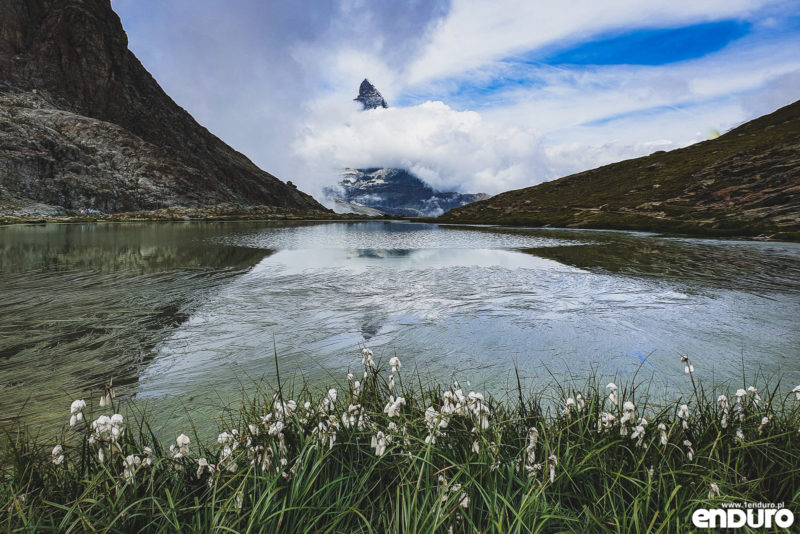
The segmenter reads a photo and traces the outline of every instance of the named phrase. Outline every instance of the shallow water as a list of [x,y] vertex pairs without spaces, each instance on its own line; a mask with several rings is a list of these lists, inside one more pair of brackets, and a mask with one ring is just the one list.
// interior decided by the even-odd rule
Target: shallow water
[[447,380],[452,376],[499,395],[514,380],[515,365],[526,386],[538,387],[555,379],[584,378],[593,370],[604,375],[643,376],[665,391],[679,390],[687,383],[678,355],[689,354],[701,379],[716,383],[760,372],[767,377],[782,376],[785,386],[800,383],[800,248],[797,244],[677,239],[635,233],[454,227],[398,222],[286,224],[244,223],[167,223],[16,226],[0,228],[0,400],[2,421],[61,422],[72,399],[112,378],[121,394],[135,398],[168,428],[180,426],[185,410],[213,411],[275,379],[275,353],[283,379],[306,377],[321,385],[342,381],[346,371],[359,369],[359,349],[367,345],[383,360],[399,355],[407,373],[418,367],[423,375]]

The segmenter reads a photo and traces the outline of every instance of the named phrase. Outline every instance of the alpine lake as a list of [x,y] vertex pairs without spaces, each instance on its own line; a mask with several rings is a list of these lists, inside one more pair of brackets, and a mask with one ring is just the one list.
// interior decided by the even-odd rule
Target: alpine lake
[[434,225],[410,222],[370,221],[297,223],[116,223],[17,225],[0,229],[0,429],[25,424],[33,435],[56,433],[68,422],[70,402],[76,398],[94,399],[86,417],[102,413],[96,402],[102,386],[110,380],[123,407],[149,416],[161,434],[187,430],[190,424],[211,437],[221,415],[277,384],[277,372],[283,384],[346,387],[346,373],[362,373],[360,351],[368,346],[383,367],[393,355],[402,360],[401,378],[446,383],[455,378],[467,387],[499,397],[515,394],[518,375],[523,388],[541,389],[554,382],[578,385],[593,373],[609,379],[634,377],[669,399],[691,388],[680,357],[686,354],[696,368],[694,377],[706,384],[740,387],[759,378],[788,388],[800,383],[800,245],[793,243],[672,238],[643,233]]

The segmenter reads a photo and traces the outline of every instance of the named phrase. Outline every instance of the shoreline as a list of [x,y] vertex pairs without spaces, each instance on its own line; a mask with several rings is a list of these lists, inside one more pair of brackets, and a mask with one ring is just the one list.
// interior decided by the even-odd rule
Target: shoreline
[[91,223],[201,222],[325,222],[380,221],[393,220],[434,224],[442,226],[476,226],[541,230],[589,230],[651,233],[663,237],[678,237],[704,239],[730,239],[750,241],[789,242],[795,243],[800,242],[800,231],[753,228],[745,231],[707,228],[702,226],[694,226],[682,221],[665,221],[650,225],[646,224],[624,225],[620,224],[602,225],[573,225],[543,224],[539,221],[514,221],[456,220],[431,217],[383,216],[374,216],[349,213],[300,212],[262,206],[244,210],[232,210],[216,208],[169,208],[147,211],[138,211],[91,215],[0,215],[0,226]]

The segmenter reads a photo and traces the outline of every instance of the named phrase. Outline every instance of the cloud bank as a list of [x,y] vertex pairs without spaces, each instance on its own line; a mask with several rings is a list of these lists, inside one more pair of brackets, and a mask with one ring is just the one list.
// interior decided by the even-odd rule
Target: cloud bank
[[[171,96],[214,133],[252,159],[256,164],[319,198],[322,189],[335,183],[342,167],[406,167],[441,190],[494,193],[530,185],[606,163],[690,144],[797,100],[800,75],[800,3],[782,0],[694,0],[597,2],[578,0],[567,8],[547,2],[448,0],[403,3],[392,0],[320,0],[310,9],[307,4],[250,0],[227,4],[212,0],[113,0],[135,52]],[[626,54],[637,42],[659,43],[653,36],[679,35],[691,27],[694,45],[669,60],[669,46],[649,61],[647,53]],[[363,78],[368,77],[389,101],[390,109],[362,113],[352,101]],[[600,64],[580,63],[581,53],[601,47]],[[737,28],[730,37],[711,32],[707,43],[697,36],[716,28]]]
[[497,193],[531,180],[541,181],[550,177],[550,170],[542,164],[545,157],[541,144],[541,134],[531,129],[504,126],[485,121],[478,112],[453,110],[444,103],[430,101],[414,107],[367,110],[362,112],[351,106],[346,109],[328,109],[314,114],[318,119],[307,124],[305,134],[293,148],[307,161],[323,162],[333,170],[344,167],[391,167],[408,169],[437,189]]

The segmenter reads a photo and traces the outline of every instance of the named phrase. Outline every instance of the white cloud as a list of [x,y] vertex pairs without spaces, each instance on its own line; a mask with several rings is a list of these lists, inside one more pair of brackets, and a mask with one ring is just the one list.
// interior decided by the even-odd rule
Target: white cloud
[[440,102],[429,102],[418,106],[361,112],[348,95],[332,94],[312,106],[302,133],[294,147],[299,158],[315,167],[314,172],[305,172],[312,193],[338,179],[338,170],[343,167],[402,167],[410,170],[440,190],[495,193],[536,184],[543,181],[620,160],[678,148],[708,138],[710,131],[725,131],[754,116],[743,105],[743,95],[774,94],[767,101],[788,103],[800,63],[782,43],[745,44],[703,58],[664,66],[603,66],[574,69],[533,66],[527,74],[538,81],[538,86],[509,90],[503,96],[503,104],[476,112],[455,110]]
[[[409,169],[437,189],[495,193],[526,183],[537,182],[549,177],[549,169],[543,165],[544,155],[540,145],[541,137],[535,130],[486,122],[479,113],[471,111],[456,111],[441,102],[427,102],[418,106],[360,111],[356,105],[345,107],[330,103],[320,106],[306,125],[304,134],[295,145],[296,152],[305,160],[328,165],[328,176],[335,175],[342,167],[396,167]],[[325,176],[324,168],[319,168],[318,174]]]
[[771,2],[767,0],[649,0],[617,0],[610,2],[599,2],[595,0],[573,0],[568,5],[545,1],[498,0],[491,2],[480,0],[454,0],[448,17],[440,21],[431,40],[417,60],[410,65],[406,76],[411,84],[464,72],[516,53],[528,51],[557,42],[578,42],[605,32],[633,27],[661,27],[744,16]]
[[[303,4],[242,1],[235,10],[212,0],[115,0],[135,51],[172,96],[208,128],[265,169],[315,195],[338,180],[341,167],[403,166],[439,188],[492,193],[525,186],[620,159],[685,145],[704,138],[712,128],[722,131],[796,99],[798,34],[783,27],[784,13],[799,11],[792,2],[758,0],[574,1],[568,7],[545,2],[454,0],[448,12],[446,1],[402,3],[391,0],[332,2],[311,13]],[[510,56],[542,47],[564,47],[615,31],[674,26],[739,17],[753,24],[754,32],[723,50],[696,60],[660,66],[629,65],[563,68],[506,61]],[[363,114],[352,101],[364,76],[375,83],[393,108]],[[398,109],[396,97],[423,93],[440,102]],[[474,102],[447,98],[470,86],[477,89]],[[497,80],[516,79],[524,82],[483,92]]]

